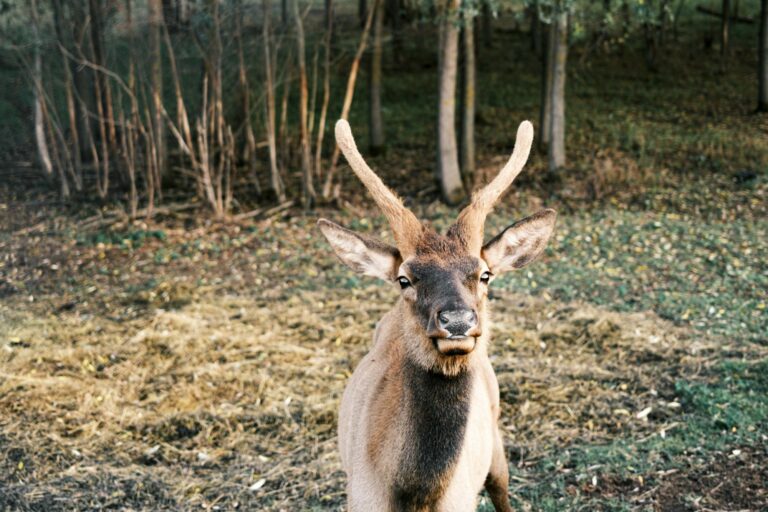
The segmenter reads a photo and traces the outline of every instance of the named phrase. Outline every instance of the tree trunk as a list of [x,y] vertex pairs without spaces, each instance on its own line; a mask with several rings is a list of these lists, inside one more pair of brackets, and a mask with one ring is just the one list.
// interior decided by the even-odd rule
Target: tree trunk
[[759,86],[758,99],[758,105],[757,110],[760,112],[768,112],[768,0],[761,0],[759,39],[759,56],[758,79]]
[[[32,81],[34,104],[34,127],[35,137],[39,159],[45,173],[49,176],[53,176],[53,166],[45,133],[44,100],[42,82],[42,59],[40,47],[41,43],[38,12],[37,5],[37,0],[31,0],[30,5],[33,23],[32,22],[35,44]],[[65,198],[68,194],[68,189],[62,187],[62,194]]]
[[455,123],[457,69],[459,30],[455,19],[459,10],[459,0],[454,0],[441,22],[439,84],[438,127],[438,155],[437,170],[443,198],[447,204],[454,205],[464,199],[465,195],[460,172],[458,157]]
[[370,142],[370,150],[373,155],[378,154],[384,150],[385,141],[381,107],[382,77],[382,59],[383,51],[382,44],[385,12],[383,1],[377,1],[375,7],[371,58],[370,65],[369,88],[369,120]]
[[729,35],[731,12],[731,0],[722,0],[722,12],[720,36],[720,43],[721,56],[724,57],[728,54],[729,40]]
[[[368,16],[367,0],[358,0],[358,15],[359,21],[361,28],[364,27]],[[373,0],[376,1],[382,1],[380,0]]]
[[67,54],[67,42],[64,29],[66,25],[61,0],[53,0],[52,4],[54,15],[54,23],[57,41],[62,59],[64,74],[64,84],[69,124],[71,151],[75,175],[74,177],[75,187],[78,191],[82,190],[82,163],[80,139],[77,110],[74,91],[75,86]]
[[390,20],[391,26],[392,50],[394,61],[398,63],[402,61],[403,54],[402,41],[402,37],[400,21],[400,16],[401,10],[400,0],[387,0],[387,16]]
[[325,16],[325,25],[326,29],[331,31],[330,36],[331,41],[335,40],[333,31],[334,29],[333,19],[335,15],[335,5],[333,0],[324,0]]
[[553,52],[555,48],[556,25],[553,20],[540,35],[543,40],[543,51],[541,83],[541,101],[540,112],[539,135],[538,140],[539,150],[543,152],[549,147],[551,139],[552,102],[553,72],[553,65],[554,59]]
[[249,174],[254,185],[257,194],[261,194],[261,189],[256,168],[257,154],[256,156],[256,141],[252,126],[251,104],[250,91],[243,45],[243,35],[242,20],[244,15],[243,10],[242,0],[235,0],[235,6],[236,10],[235,17],[235,38],[237,42],[238,68],[238,81],[242,104],[243,125],[245,138],[243,157],[248,166]]
[[[358,47],[349,72],[344,99],[340,116],[341,119],[348,119],[349,111],[351,107],[354,95],[355,85],[361,59],[366,49],[369,35],[373,20],[373,15],[375,11],[371,10],[369,13],[362,31]],[[322,192],[325,199],[330,199],[333,194],[333,180],[337,166],[340,153],[339,144],[335,144],[330,166],[324,183]],[[373,8],[375,9],[377,3],[384,0],[374,0]]]
[[264,18],[262,28],[264,53],[266,97],[265,105],[266,115],[266,126],[270,168],[270,185],[280,203],[285,202],[285,192],[277,160],[276,131],[276,116],[275,93],[274,70],[272,60],[272,37],[271,20],[272,16],[270,0],[262,0],[263,14]]
[[330,86],[331,60],[332,44],[333,24],[334,18],[330,16],[327,20],[324,48],[323,79],[323,100],[318,124],[317,139],[315,149],[315,175],[319,181],[322,177],[322,152],[326,126],[327,115],[330,99]]
[[465,183],[471,191],[474,180],[475,168],[475,108],[476,74],[474,30],[474,18],[470,12],[465,11],[465,18],[463,28],[463,87],[462,115],[461,158],[462,173],[465,178]]
[[[108,66],[105,59],[103,45],[104,32],[103,11],[101,0],[90,0],[91,30],[92,44],[94,63],[107,70]],[[96,72],[96,79],[103,95],[102,107],[104,112],[104,118],[100,121],[106,124],[105,131],[108,132],[110,145],[114,146],[116,142],[112,95],[110,83],[105,73],[101,72]]]
[[[151,66],[150,71],[150,85],[152,104],[152,130],[155,143],[155,163],[157,171],[167,176],[168,167],[166,162],[165,125],[162,114],[163,108],[162,92],[163,88],[161,39],[161,29],[163,22],[162,0],[148,0],[148,9],[149,41]],[[161,184],[156,182],[155,186],[159,193]]]
[[529,32],[531,45],[531,49],[537,57],[542,57],[542,48],[541,23],[539,16],[539,9],[538,2],[533,2],[528,8],[528,12],[530,27]]
[[103,49],[103,21],[101,0],[89,0],[89,11],[90,15],[92,62],[101,69],[96,70],[94,84],[96,95],[96,104],[97,120],[101,150],[100,160],[101,164],[101,170],[97,170],[97,186],[99,194],[102,198],[106,198],[109,188],[111,153],[110,149],[115,146],[115,134],[114,119],[112,109],[111,90],[105,74],[102,70],[107,69]]
[[481,0],[482,4],[482,26],[483,42],[485,47],[489,49],[492,45],[493,33],[493,12],[491,7],[490,0]]
[[553,21],[555,28],[554,47],[552,65],[551,118],[551,138],[549,146],[548,163],[549,171],[556,171],[566,165],[565,141],[565,102],[566,68],[568,45],[568,14],[564,12],[559,12]]
[[177,16],[179,25],[184,27],[188,26],[191,16],[191,12],[189,4],[190,0],[177,0]]
[[311,161],[311,153],[308,126],[308,90],[305,48],[305,39],[302,19],[297,0],[293,0],[293,10],[296,26],[297,47],[300,84],[300,102],[299,106],[302,168],[302,203],[305,208],[311,208],[315,205],[316,196],[313,181],[313,171]]
[[647,0],[647,8],[649,12],[648,17],[644,20],[642,25],[643,31],[643,37],[645,45],[644,49],[645,53],[644,55],[646,64],[648,70],[654,72],[658,71],[657,64],[657,39],[656,34],[657,28],[651,19],[651,15],[655,8],[655,0]]

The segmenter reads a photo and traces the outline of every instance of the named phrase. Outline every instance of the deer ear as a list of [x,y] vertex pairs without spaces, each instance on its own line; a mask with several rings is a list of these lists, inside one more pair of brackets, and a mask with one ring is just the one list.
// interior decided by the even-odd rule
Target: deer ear
[[398,249],[374,238],[359,234],[338,225],[325,219],[319,219],[318,226],[341,261],[358,273],[390,281],[394,280],[397,276],[397,271],[402,260]]
[[541,253],[545,247],[554,227],[557,213],[551,209],[545,209],[508,227],[504,231],[484,245],[481,255],[488,265],[491,272],[497,274],[522,267],[535,260]]

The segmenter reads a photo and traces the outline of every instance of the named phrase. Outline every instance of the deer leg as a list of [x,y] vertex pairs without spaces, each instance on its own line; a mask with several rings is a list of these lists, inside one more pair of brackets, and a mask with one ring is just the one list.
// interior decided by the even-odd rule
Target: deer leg
[[509,471],[503,445],[498,429],[495,434],[494,448],[490,470],[485,482],[485,488],[489,495],[495,508],[496,512],[514,512],[510,503],[508,493]]

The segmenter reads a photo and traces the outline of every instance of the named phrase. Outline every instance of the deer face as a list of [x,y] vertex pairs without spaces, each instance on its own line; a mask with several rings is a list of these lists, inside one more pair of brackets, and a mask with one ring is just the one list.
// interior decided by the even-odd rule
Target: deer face
[[338,257],[351,268],[359,273],[388,281],[399,290],[404,303],[402,325],[408,332],[414,350],[426,366],[443,366],[444,358],[466,356],[475,349],[484,332],[488,289],[493,279],[504,272],[523,267],[538,257],[543,250],[553,230],[556,213],[552,210],[545,210],[510,226],[482,247],[479,253],[472,253],[453,227],[445,237],[427,228],[422,229],[413,254],[404,259],[397,248],[378,240],[346,229],[322,218],[319,225]]
[[337,141],[354,169],[392,224],[396,247],[374,238],[351,231],[322,218],[318,224],[337,256],[351,268],[359,273],[388,281],[399,290],[402,298],[401,321],[407,349],[423,367],[453,374],[460,370],[462,363],[484,340],[488,287],[493,279],[504,272],[523,267],[541,254],[553,230],[556,212],[547,209],[511,225],[483,245],[483,227],[485,216],[492,205],[522,167],[532,143],[532,127],[521,145],[521,130],[512,158],[496,179],[478,194],[444,236],[420,223],[365,164],[356,149],[345,121],[337,123]]

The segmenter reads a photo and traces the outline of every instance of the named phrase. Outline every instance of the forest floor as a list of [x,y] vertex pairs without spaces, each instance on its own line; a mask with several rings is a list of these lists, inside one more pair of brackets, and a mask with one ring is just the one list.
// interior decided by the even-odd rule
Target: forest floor
[[[544,257],[528,269],[494,281],[492,362],[499,378],[502,400],[501,425],[510,463],[512,496],[517,509],[541,511],[759,511],[768,509],[768,119],[750,114],[751,90],[744,87],[752,54],[737,54],[726,77],[705,61],[687,73],[649,73],[615,55],[575,71],[570,83],[569,134],[572,162],[565,176],[546,176],[537,154],[506,203],[489,219],[488,234],[545,205],[561,211],[555,234]],[[306,213],[293,209],[260,220],[217,223],[191,209],[147,221],[99,223],[115,206],[80,205],[77,209],[60,206],[49,191],[0,179],[0,510],[342,510],[344,482],[336,446],[336,414],[346,380],[369,346],[375,324],[397,297],[391,286],[356,276],[337,262],[314,225],[320,215],[361,231],[387,237],[387,226],[346,172],[342,205]],[[438,203],[430,186],[431,122],[414,125],[414,115],[432,120],[432,98],[421,98],[434,75],[413,58],[385,94],[393,151],[372,161],[424,219],[443,229],[456,212]],[[510,148],[511,121],[535,116],[537,73],[519,71],[533,62],[500,60],[496,67],[481,59],[481,181],[500,166]],[[363,126],[362,107],[352,115],[352,126]],[[520,36],[500,31],[500,40]],[[484,497],[480,509],[492,510]]]

